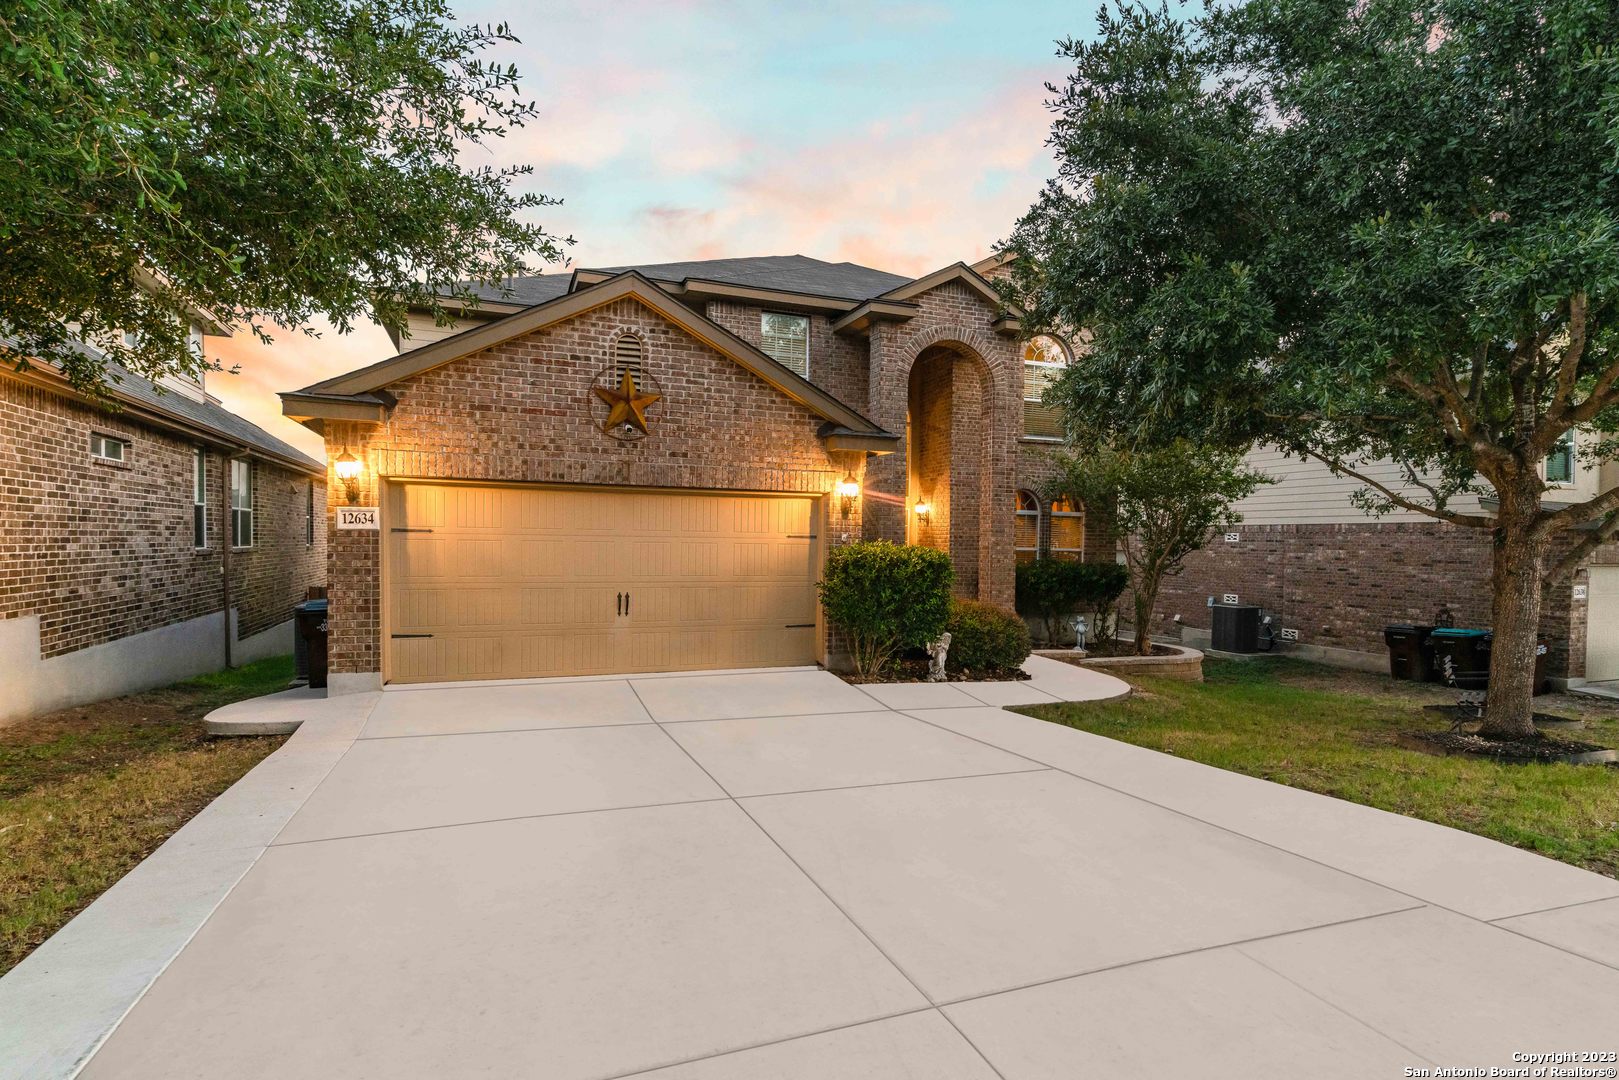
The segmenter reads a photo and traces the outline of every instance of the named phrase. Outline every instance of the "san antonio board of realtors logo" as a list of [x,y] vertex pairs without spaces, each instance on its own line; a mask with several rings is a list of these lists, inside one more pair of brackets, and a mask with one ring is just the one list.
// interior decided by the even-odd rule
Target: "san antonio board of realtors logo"
[[608,436],[623,442],[635,442],[649,435],[649,410],[662,399],[661,388],[654,379],[637,365],[618,364],[604,368],[596,375],[592,388],[592,410],[601,422],[601,430]]

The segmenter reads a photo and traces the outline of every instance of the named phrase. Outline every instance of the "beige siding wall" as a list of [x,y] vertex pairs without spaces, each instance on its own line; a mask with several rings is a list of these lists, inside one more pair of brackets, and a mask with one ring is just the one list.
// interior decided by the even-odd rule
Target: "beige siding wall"
[[407,316],[406,328],[409,333],[409,337],[401,336],[398,349],[401,353],[410,351],[490,321],[488,318],[464,319],[459,322],[443,326],[437,325],[431,315],[413,312]]
[[[1334,476],[1321,462],[1287,457],[1278,450],[1261,446],[1248,454],[1247,465],[1279,481],[1263,487],[1236,505],[1247,523],[1257,525],[1284,524],[1361,524],[1377,521],[1420,521],[1432,519],[1411,511],[1398,510],[1379,518],[1371,518],[1353,504],[1350,496],[1364,486],[1351,478]],[[1415,499],[1426,496],[1420,489],[1404,483],[1401,469],[1391,461],[1380,461],[1368,464],[1361,470],[1369,477]],[[1480,508],[1477,497],[1461,496],[1452,501],[1449,508],[1463,512],[1475,512]]]

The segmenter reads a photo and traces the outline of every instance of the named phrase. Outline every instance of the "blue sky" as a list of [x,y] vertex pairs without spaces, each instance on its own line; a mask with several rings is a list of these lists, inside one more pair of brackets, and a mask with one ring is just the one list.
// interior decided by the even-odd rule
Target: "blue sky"
[[[580,267],[723,256],[798,253],[912,274],[983,256],[1009,229],[1051,171],[1043,84],[1065,74],[1053,41],[1094,31],[1094,5],[1046,3],[722,3],[629,1],[610,5],[469,3],[456,8],[463,21],[508,22],[522,43],[501,48],[491,58],[516,64],[540,116],[468,164],[532,164],[531,188],[565,200],[535,215],[550,231],[577,239],[569,258]],[[241,376],[216,375],[209,386],[236,410],[310,452],[320,441],[279,416],[273,394],[385,357],[393,350],[379,329],[365,328],[345,337],[326,332],[316,341],[283,334],[271,348],[239,338],[229,343],[227,360],[243,365]]]

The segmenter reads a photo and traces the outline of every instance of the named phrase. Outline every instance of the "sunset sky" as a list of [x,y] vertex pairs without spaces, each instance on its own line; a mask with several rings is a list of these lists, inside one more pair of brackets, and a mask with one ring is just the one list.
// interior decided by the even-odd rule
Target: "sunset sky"
[[[983,255],[1007,232],[1051,171],[1044,83],[1064,76],[1054,39],[1091,34],[1094,23],[1090,5],[1053,3],[736,3],[627,0],[613,5],[465,3],[457,8],[463,21],[508,21],[521,41],[496,57],[519,66],[525,95],[539,102],[540,117],[467,163],[532,163],[531,188],[565,200],[535,216],[550,232],[576,238],[568,259],[576,266],[795,253],[915,275]],[[366,326],[348,335],[282,333],[267,347],[245,335],[210,342],[240,374],[214,374],[208,384],[226,406],[318,457],[321,440],[280,415],[275,394],[386,357],[394,350],[380,327]]]

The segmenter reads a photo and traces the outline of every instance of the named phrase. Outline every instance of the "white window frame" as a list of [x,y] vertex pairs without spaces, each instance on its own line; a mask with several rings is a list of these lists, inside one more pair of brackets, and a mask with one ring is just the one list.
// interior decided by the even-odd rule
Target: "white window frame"
[[[1043,513],[1043,504],[1035,493],[1026,489],[1018,489],[1015,498],[1014,557],[1026,552],[1034,559],[1039,559],[1042,536],[1041,521]],[[1032,518],[1034,526],[1034,547],[1029,547],[1017,545],[1017,519]],[[1034,503],[1034,510],[1025,510],[1022,506],[1022,498],[1026,494]]]
[[1040,405],[1044,394],[1030,396],[1029,385],[1031,371],[1040,373],[1042,382],[1047,385],[1062,373],[1071,362],[1071,355],[1065,341],[1048,334],[1036,336],[1047,338],[1056,344],[1063,357],[1060,361],[1023,360],[1022,396],[1025,407],[1022,437],[1036,440],[1061,441],[1061,435],[1029,432],[1026,406],[1031,404]]
[[[1047,546],[1049,554],[1054,557],[1066,557],[1071,556],[1078,561],[1084,561],[1084,549],[1086,524],[1084,510],[1082,506],[1077,510],[1061,511],[1055,509],[1059,501],[1054,499],[1048,506]],[[1056,523],[1058,519],[1077,520],[1079,524],[1079,547],[1055,547],[1055,539],[1057,535]]]
[[[810,374],[810,352],[812,327],[809,316],[798,313],[766,310],[760,313],[761,350],[803,378],[808,379]],[[802,360],[802,371],[795,367],[794,358],[784,358],[769,348],[770,333],[766,326],[771,318],[780,318],[798,320],[802,322],[804,330],[804,342]]]
[[193,546],[194,550],[204,550],[208,547],[207,538],[207,476],[206,451],[202,446],[194,448],[193,475],[193,501],[192,508]]
[[247,458],[231,458],[229,469],[231,529],[230,542],[234,549],[253,548],[256,537],[253,505],[254,473],[252,460]]
[[[1541,465],[1542,476],[1549,487],[1568,488],[1576,485],[1578,474],[1578,441],[1574,431],[1570,430],[1560,438],[1557,446],[1543,461]],[[1555,479],[1551,478],[1550,462],[1552,457],[1565,443],[1567,447],[1568,467],[1568,475],[1566,479]]]
[[[90,436],[90,454],[94,460],[121,465],[129,464],[131,445],[130,440],[101,432],[92,432]],[[106,452],[111,447],[118,447],[117,453],[113,454]]]

